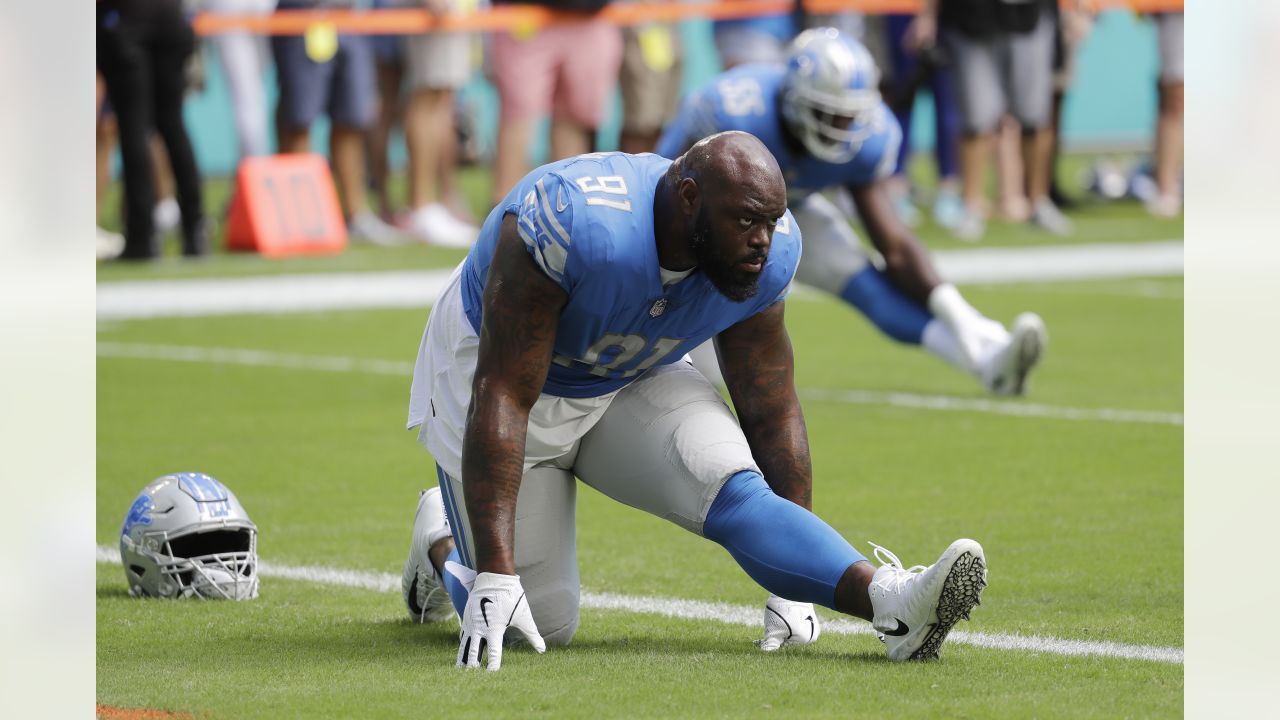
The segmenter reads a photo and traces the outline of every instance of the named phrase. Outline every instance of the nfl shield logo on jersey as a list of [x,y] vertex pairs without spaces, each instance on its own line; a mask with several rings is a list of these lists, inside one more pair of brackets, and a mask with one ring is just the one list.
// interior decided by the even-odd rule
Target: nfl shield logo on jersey
[[665,298],[659,298],[652,306],[648,314],[654,319],[663,314],[668,304],[668,300]]

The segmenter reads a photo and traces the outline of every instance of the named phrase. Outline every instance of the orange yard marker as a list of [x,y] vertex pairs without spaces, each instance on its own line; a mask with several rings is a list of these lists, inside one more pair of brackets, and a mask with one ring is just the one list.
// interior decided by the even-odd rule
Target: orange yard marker
[[239,166],[226,235],[227,249],[256,252],[269,257],[340,253],[346,248],[347,232],[327,161],[319,154],[291,154],[246,158]]

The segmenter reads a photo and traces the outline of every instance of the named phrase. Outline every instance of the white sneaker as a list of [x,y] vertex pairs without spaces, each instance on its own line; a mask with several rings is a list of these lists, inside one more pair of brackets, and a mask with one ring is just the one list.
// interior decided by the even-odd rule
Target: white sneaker
[[353,215],[348,221],[348,232],[351,240],[378,246],[395,246],[404,244],[407,239],[399,230],[384,221],[371,211],[366,210]]
[[420,240],[432,245],[451,248],[470,248],[478,238],[479,228],[457,219],[445,206],[439,203],[432,203],[414,210],[409,216],[409,231]]
[[168,197],[159,201],[153,208],[153,222],[155,233],[164,234],[173,231],[178,227],[181,219],[181,211],[175,197]]
[[1010,342],[992,357],[982,372],[983,382],[988,391],[996,395],[1025,395],[1027,376],[1039,361],[1047,345],[1048,340],[1047,331],[1042,319],[1034,313],[1022,313],[1015,319],[1010,331]]
[[123,235],[108,231],[100,227],[97,228],[96,250],[97,260],[108,260],[118,258],[123,251],[125,246],[125,240]]
[[1178,196],[1174,195],[1168,195],[1156,194],[1148,200],[1144,202],[1145,207],[1149,214],[1156,218],[1163,219],[1169,219],[1176,218],[1181,211],[1181,202]]
[[905,570],[893,553],[873,543],[875,556],[883,565],[874,573],[869,589],[873,612],[872,625],[886,645],[889,659],[893,661],[937,659],[941,646],[953,625],[961,619],[967,619],[973,608],[980,603],[980,595],[987,582],[985,558],[981,545],[974,540],[960,539],[951,544],[935,564],[927,568],[918,565]]
[[1037,227],[1057,236],[1069,236],[1075,231],[1071,222],[1048,197],[1041,197],[1033,203],[1030,216],[1030,222]]
[[454,616],[454,608],[439,575],[430,561],[429,550],[439,540],[451,535],[439,488],[435,487],[421,492],[416,512],[410,552],[405,564],[402,576],[402,593],[409,616],[417,623],[445,621]]
[[981,211],[971,207],[966,206],[955,224],[951,227],[951,231],[957,239],[968,242],[975,242],[980,241],[985,233],[986,223]]

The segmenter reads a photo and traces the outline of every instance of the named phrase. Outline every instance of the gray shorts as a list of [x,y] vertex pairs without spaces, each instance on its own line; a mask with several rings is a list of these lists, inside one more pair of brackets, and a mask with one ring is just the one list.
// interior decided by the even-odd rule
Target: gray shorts
[[964,132],[971,134],[986,134],[994,131],[1000,119],[1006,112],[1013,115],[1025,128],[1037,129],[1048,125],[1053,85],[1054,23],[1046,14],[1042,14],[1034,30],[1024,34],[1011,33],[980,39],[949,31],[944,33],[943,41],[951,54],[957,85],[956,95],[963,120]]
[[[652,370],[619,392],[594,427],[561,457],[541,463],[525,472],[517,500],[515,532],[515,562],[537,626],[549,645],[564,645],[570,641],[578,625],[580,588],[575,545],[576,488],[574,477],[609,497],[700,534],[711,505],[726,479],[743,469],[759,470],[734,416],[712,384],[688,362],[682,361]],[[465,508],[462,480],[442,472],[439,476],[459,553],[466,563],[473,557],[472,532]]]
[[870,261],[867,253],[845,214],[831,200],[819,193],[813,193],[790,205],[794,218],[803,235],[804,247],[795,277],[797,281],[836,295],[840,294],[853,276],[867,267]]
[[[435,32],[406,37],[406,55],[409,81],[413,89],[425,89],[458,90],[468,82],[472,73],[472,52],[477,37],[472,33],[449,32]],[[466,12],[466,4],[460,0],[449,0],[449,9],[453,12]]]
[[1155,16],[1157,28],[1160,64],[1159,83],[1164,84],[1176,84],[1184,82],[1184,13],[1163,13]]
[[334,124],[365,130],[372,124],[376,108],[375,69],[372,41],[369,36],[339,34],[337,54],[325,62],[317,63],[307,55],[304,36],[272,36],[271,41],[272,52],[276,64],[279,87],[279,113],[285,125],[295,128],[307,128],[324,112]]

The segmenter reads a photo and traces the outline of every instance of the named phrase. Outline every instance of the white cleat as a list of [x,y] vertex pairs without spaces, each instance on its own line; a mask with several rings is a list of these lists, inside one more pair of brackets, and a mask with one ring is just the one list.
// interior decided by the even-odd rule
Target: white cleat
[[1043,320],[1035,313],[1023,313],[1016,318],[1011,328],[1009,344],[993,356],[982,374],[983,382],[988,391],[996,395],[1025,395],[1027,378],[1042,356],[1048,342],[1048,336]]
[[771,594],[766,603],[764,613],[764,637],[755,643],[763,652],[773,652],[783,647],[794,645],[803,645],[815,643],[821,634],[821,626],[812,604],[787,600]]
[[940,648],[954,624],[961,619],[968,619],[973,608],[980,603],[980,595],[987,582],[985,559],[981,545],[974,540],[960,539],[951,544],[935,564],[927,568],[920,566],[904,569],[895,554],[873,543],[876,558],[883,564],[874,574],[869,589],[873,612],[872,625],[886,645],[889,659],[895,661],[937,659]]
[[402,574],[402,593],[409,616],[417,623],[445,621],[454,616],[454,608],[438,574],[430,561],[429,550],[434,543],[451,534],[443,506],[440,489],[436,486],[421,493],[415,517],[411,549]]

